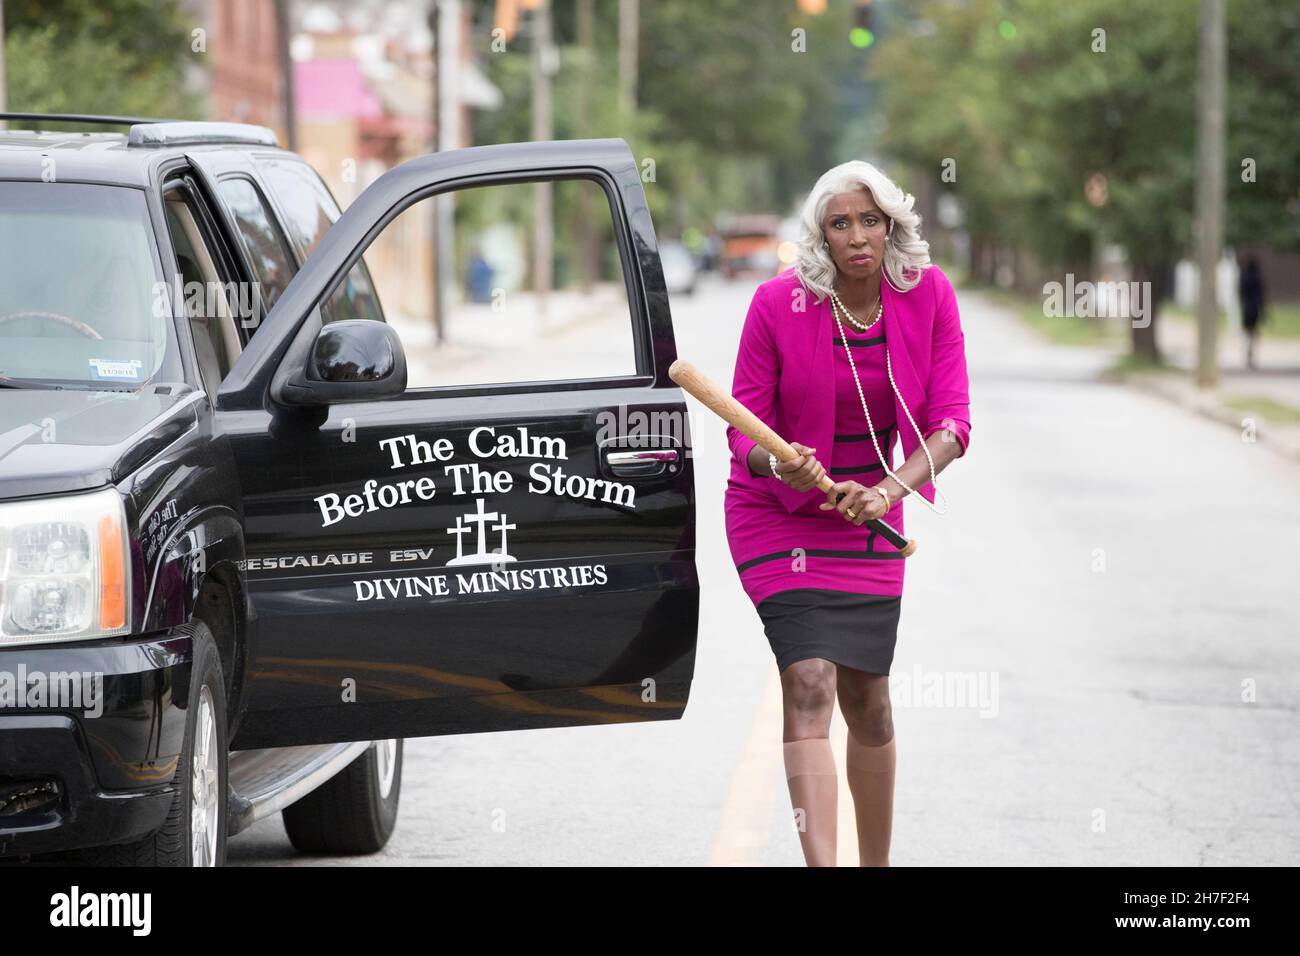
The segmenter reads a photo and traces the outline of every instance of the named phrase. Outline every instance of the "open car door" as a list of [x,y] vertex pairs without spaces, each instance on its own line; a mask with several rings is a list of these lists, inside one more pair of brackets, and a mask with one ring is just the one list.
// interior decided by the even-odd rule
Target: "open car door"
[[[655,237],[634,157],[621,139],[481,146],[412,159],[374,181],[319,240],[219,388],[217,422],[231,444],[242,482],[250,607],[243,715],[232,742],[234,749],[677,718],[684,712],[693,674],[699,595],[695,563],[693,475],[685,398],[666,373],[677,354]],[[454,232],[440,245],[456,261],[442,270],[443,321],[471,344],[457,352],[434,346],[434,316],[408,310],[376,280],[383,311],[366,304],[377,290],[354,287],[360,257],[384,254],[391,276],[403,235],[384,235],[394,223],[435,222]],[[548,212],[555,222],[551,267],[539,229]],[[594,268],[572,291],[556,278],[580,272],[581,261]],[[576,343],[598,346],[587,364],[572,364]],[[570,257],[575,235],[587,252]]]

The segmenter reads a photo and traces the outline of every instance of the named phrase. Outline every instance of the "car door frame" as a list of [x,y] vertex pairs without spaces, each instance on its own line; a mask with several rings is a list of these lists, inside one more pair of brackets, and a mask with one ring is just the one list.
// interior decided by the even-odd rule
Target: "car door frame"
[[[295,275],[301,269],[302,261],[295,244],[291,240],[281,212],[250,154],[217,149],[186,152],[183,162],[200,186],[227,244],[231,247],[231,256],[243,282],[257,284],[259,280],[239,228],[221,192],[221,184],[232,179],[249,181],[268,213],[273,227]],[[256,299],[257,315],[252,322],[238,322],[238,329],[243,348],[247,348],[254,334],[262,325],[270,312],[259,295]]]
[[[676,356],[652,355],[651,342],[672,339],[668,300],[653,227],[638,168],[626,141],[614,138],[479,146],[418,157],[389,170],[363,191],[325,235],[299,269],[218,390],[217,408],[223,412],[276,406],[276,376],[289,364],[303,364],[319,326],[318,310],[324,298],[349,271],[375,237],[406,209],[434,195],[478,186],[573,177],[589,178],[601,184],[609,197],[615,227],[628,237],[619,246],[632,320],[637,374],[601,379],[596,388],[620,383],[676,389],[667,372]],[[516,385],[519,391],[534,390],[549,383],[527,382]],[[581,388],[580,380],[566,380],[556,386]]]

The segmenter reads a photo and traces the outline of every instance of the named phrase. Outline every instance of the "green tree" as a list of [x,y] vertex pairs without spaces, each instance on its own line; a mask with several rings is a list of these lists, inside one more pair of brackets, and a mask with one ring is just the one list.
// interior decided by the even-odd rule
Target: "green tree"
[[[640,5],[637,110],[632,118],[621,115],[617,99],[617,3],[594,3],[594,40],[591,51],[578,45],[575,5],[554,3],[554,37],[560,49],[560,69],[554,80],[555,136],[619,136],[627,139],[639,161],[652,160],[655,181],[646,183],[647,196],[659,230],[671,235],[689,226],[709,230],[718,212],[786,211],[827,167],[850,156],[870,106],[853,82],[862,73],[863,57],[847,43],[850,6],[834,3],[824,16],[800,15],[794,0],[721,0],[706,4],[691,0],[658,0]],[[502,110],[475,115],[475,142],[506,142],[528,139],[531,81],[527,20],[507,52],[492,53],[487,47],[494,5],[486,0],[477,0],[475,28],[489,75],[506,97]],[[796,51],[796,30],[802,30],[803,49]]]
[[[1300,7],[1283,3],[1260,4],[1234,0],[1228,4],[1228,134],[1226,192],[1227,200],[1226,242],[1231,246],[1265,245],[1284,250],[1300,251],[1300,137],[1295,134],[1300,107]],[[1254,181],[1243,178],[1243,161],[1254,161]]]
[[111,5],[87,0],[5,0],[7,108],[20,112],[64,112],[202,118],[202,98],[188,89],[187,70],[201,66],[200,57],[191,52],[190,26],[176,0],[116,0]]
[[[974,247],[1005,245],[1028,252],[1049,267],[1087,273],[1089,253],[1102,240],[1124,247],[1138,279],[1151,282],[1156,306],[1168,297],[1173,263],[1190,251],[1194,215],[1197,5],[1189,0],[1078,0],[1065,5],[1047,0],[977,0],[961,5],[925,0],[910,8],[908,23],[880,50],[891,146],[900,156],[938,175],[944,159],[955,159],[957,176],[950,187],[964,202]],[[1229,149],[1228,242],[1263,241],[1294,249],[1300,242],[1299,149],[1292,126],[1299,104],[1295,68],[1300,49],[1295,8],[1233,0],[1229,4]],[[1133,328],[1134,351],[1155,358],[1155,320],[1147,329]],[[1258,182],[1242,183],[1240,161],[1253,156],[1259,164]],[[1106,185],[1090,195],[1089,181]]]

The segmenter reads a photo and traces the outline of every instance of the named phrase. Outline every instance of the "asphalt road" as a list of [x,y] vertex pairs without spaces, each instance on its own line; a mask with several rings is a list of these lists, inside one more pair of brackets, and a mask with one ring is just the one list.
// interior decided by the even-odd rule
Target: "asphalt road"
[[[908,529],[922,544],[910,563],[892,685],[898,752],[893,865],[995,864],[1295,865],[1300,862],[1300,617],[1293,588],[1300,563],[1300,467],[1228,429],[1142,394],[1091,380],[1104,355],[1041,345],[978,295],[958,291],[973,382],[971,451],[940,478],[952,510],[942,518],[909,504]],[[781,765],[779,684],[758,616],[741,589],[726,548],[721,504],[728,462],[722,423],[697,408],[693,417],[702,599],[696,677],[686,717],[676,722],[408,740],[398,829],[384,853],[358,859],[298,857],[275,816],[230,842],[230,864],[375,865],[802,865]],[[753,283],[709,286],[672,303],[680,353],[727,385]],[[840,782],[840,865],[856,865],[849,793]],[[845,729],[837,713],[832,735],[842,774]]]

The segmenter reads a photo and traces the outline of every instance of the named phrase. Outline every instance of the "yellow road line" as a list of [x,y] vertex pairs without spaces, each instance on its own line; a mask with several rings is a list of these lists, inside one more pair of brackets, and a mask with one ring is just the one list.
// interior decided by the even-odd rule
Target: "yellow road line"
[[[710,866],[755,866],[758,852],[768,844],[774,798],[779,797],[788,804],[788,794],[776,790],[776,781],[784,779],[781,743],[783,720],[779,674],[773,665],[746,742],[731,780],[711,854]],[[788,836],[797,840],[797,835],[791,825]]]
[[[747,739],[731,780],[711,854],[710,866],[757,866],[761,850],[769,844],[774,804],[789,811],[789,792],[784,783],[782,695],[779,673],[773,665]],[[848,727],[841,718],[836,701],[830,729],[830,738],[835,757],[838,781],[837,824],[837,863],[841,866],[856,866],[858,862],[855,815],[844,769]],[[777,839],[787,839],[798,854],[798,835],[793,828],[792,815],[790,825],[776,828]]]

